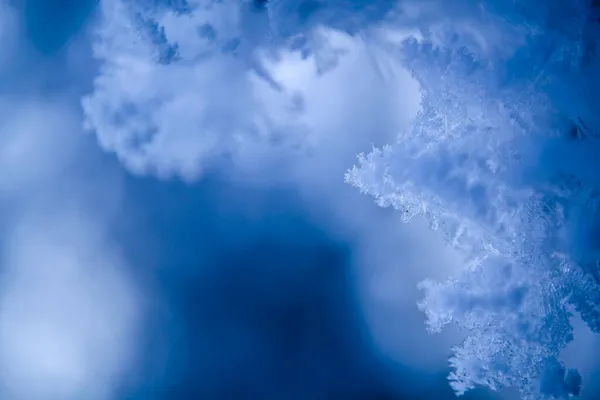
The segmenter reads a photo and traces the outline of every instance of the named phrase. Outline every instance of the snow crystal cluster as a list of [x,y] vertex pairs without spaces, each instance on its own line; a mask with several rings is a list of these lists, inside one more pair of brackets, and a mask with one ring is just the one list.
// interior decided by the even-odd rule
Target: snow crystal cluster
[[[599,181],[592,170],[598,130],[597,110],[589,110],[585,98],[594,82],[591,71],[598,71],[593,36],[597,30],[594,5],[587,2],[549,2],[536,6],[531,2],[479,2],[477,13],[470,13],[472,30],[452,26],[448,21],[432,23],[420,39],[408,39],[396,50],[422,86],[422,108],[409,130],[398,135],[397,143],[359,155],[359,164],[347,172],[346,181],[374,197],[380,206],[396,208],[405,222],[416,216],[425,216],[466,259],[464,271],[444,282],[424,281],[421,286],[425,296],[418,306],[426,313],[429,331],[438,332],[449,323],[465,330],[468,337],[452,351],[450,382],[458,396],[480,384],[495,390],[514,386],[526,400],[563,399],[580,394],[581,374],[558,361],[560,353],[573,338],[569,311],[575,309],[594,332],[600,332],[600,257]],[[502,35],[509,40],[493,42]]]
[[320,27],[332,26],[345,32],[354,32],[385,13],[392,6],[393,0],[386,0],[373,3],[357,0],[318,1],[284,0],[261,1],[255,0],[173,0],[149,1],[101,0],[101,16],[94,44],[94,54],[101,65],[93,89],[83,100],[87,128],[95,133],[102,148],[116,155],[127,168],[137,174],[170,177],[174,176],[189,180],[197,179],[218,160],[234,159],[269,148],[303,148],[307,129],[299,119],[303,106],[301,96],[272,76],[269,65],[280,63],[282,58],[314,58],[318,73],[325,73],[336,66],[336,61],[343,51],[331,45]]
[[[281,138],[277,135],[293,121],[297,108],[292,95],[273,89],[276,83],[270,80],[259,62],[255,48],[260,47],[266,52],[275,44],[267,26],[267,14],[256,12],[248,2],[193,0],[169,4],[104,0],[101,4],[102,17],[94,50],[96,58],[101,62],[101,70],[94,83],[94,91],[83,99],[87,128],[96,132],[100,144],[105,150],[115,153],[128,169],[139,174],[154,174],[164,177],[177,176],[191,180],[201,175],[214,159],[233,156],[242,149],[264,141],[273,142]],[[277,111],[265,112],[273,103],[278,107]],[[270,104],[265,99],[277,99]]]

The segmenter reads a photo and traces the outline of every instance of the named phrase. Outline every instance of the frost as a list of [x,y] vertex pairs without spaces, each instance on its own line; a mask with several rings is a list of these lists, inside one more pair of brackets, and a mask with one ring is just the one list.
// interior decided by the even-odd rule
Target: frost
[[115,154],[128,169],[137,174],[167,177],[176,176],[188,180],[197,179],[218,160],[235,157],[241,152],[282,141],[281,131],[294,132],[285,143],[293,147],[293,141],[302,135],[292,125],[297,119],[296,97],[279,86],[265,69],[260,50],[265,53],[274,52],[281,44],[269,33],[266,13],[251,10],[249,2],[197,0],[189,0],[184,7],[150,6],[141,1],[103,0],[101,4],[101,17],[94,46],[94,53],[100,64],[100,71],[94,82],[93,91],[82,99],[86,128],[95,133],[102,148]]
[[[472,25],[485,29],[478,36],[463,27],[453,29],[449,21],[432,18],[423,38],[405,40],[397,52],[422,85],[422,108],[409,130],[400,134],[396,143],[359,156],[357,165],[346,173],[346,181],[374,197],[378,205],[397,209],[403,222],[421,215],[465,256],[465,268],[459,275],[442,282],[425,281],[420,285],[425,297],[418,305],[425,312],[429,331],[438,332],[451,323],[468,332],[464,342],[453,349],[449,381],[458,396],[480,384],[495,390],[515,386],[525,400],[556,399],[580,395],[582,377],[559,362],[559,354],[573,338],[569,309],[574,308],[594,332],[600,332],[600,292],[598,194],[598,176],[589,170],[594,151],[585,152],[583,148],[599,149],[594,141],[599,124],[588,104],[577,101],[587,93],[578,76],[598,67],[590,35],[597,29],[585,2],[552,1],[545,4],[497,2],[480,2],[479,14],[473,14]],[[497,42],[501,32],[511,39],[509,47]]]
[[[304,114],[304,85],[293,84],[309,72],[313,81],[337,68],[343,59],[351,58],[352,49],[362,47],[362,40],[351,35],[388,12],[395,1],[386,0],[373,3],[362,0],[274,0],[263,2],[244,0],[190,0],[184,1],[102,0],[93,51],[100,67],[91,90],[82,100],[86,129],[95,134],[101,147],[116,156],[134,174],[181,178],[188,181],[200,179],[207,171],[226,160],[239,164],[249,159],[274,157],[280,153],[309,153],[313,144]],[[287,82],[277,74],[288,76]]]

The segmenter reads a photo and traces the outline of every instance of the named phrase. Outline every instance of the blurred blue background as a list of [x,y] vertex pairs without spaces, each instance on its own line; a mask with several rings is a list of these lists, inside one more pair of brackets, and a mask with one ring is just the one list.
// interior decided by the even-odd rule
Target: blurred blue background
[[[331,204],[321,205],[317,199],[309,200],[296,186],[283,184],[270,187],[246,184],[215,173],[194,184],[132,177],[121,169],[117,161],[97,148],[94,137],[76,131],[84,143],[64,177],[55,178],[63,184],[86,193],[84,202],[92,211],[105,207],[112,198],[106,191],[118,191],[118,210],[106,229],[122,248],[137,285],[144,288],[146,313],[136,344],[140,350],[119,384],[114,399],[224,399],[349,400],[454,399],[446,380],[445,363],[419,369],[401,357],[381,350],[365,317],[358,257],[360,237],[329,213]],[[89,91],[96,67],[90,52],[86,29],[92,21],[97,3],[91,0],[16,0],[11,3],[17,10],[24,38],[0,80],[0,89],[7,98],[53,99],[58,96],[76,104],[81,95]],[[405,313],[385,314],[384,321],[400,320],[395,340],[408,349],[428,340],[416,310]],[[380,220],[391,218],[388,211],[375,208],[369,200],[344,187],[341,176],[337,184],[344,200],[356,205],[355,214],[368,210]],[[398,251],[397,265],[415,261],[407,255],[414,244],[406,234],[405,239],[387,246]],[[484,391],[473,391],[465,399],[490,398]],[[415,299],[411,291],[407,303],[413,307]],[[399,282],[400,290],[413,284]],[[17,202],[4,210],[22,206]],[[43,203],[47,199],[44,194],[37,199]],[[378,18],[375,10],[367,17]],[[56,140],[56,148],[65,144]]]

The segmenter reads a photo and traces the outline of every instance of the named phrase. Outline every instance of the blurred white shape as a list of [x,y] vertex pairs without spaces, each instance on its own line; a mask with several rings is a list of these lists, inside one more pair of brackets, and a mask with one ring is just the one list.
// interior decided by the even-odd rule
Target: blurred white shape
[[[0,238],[0,397],[19,400],[111,400],[136,356],[136,339],[141,319],[140,299],[137,287],[128,274],[131,268],[108,237],[115,207],[119,202],[119,186],[109,175],[94,174],[94,180],[87,182],[82,172],[89,168],[94,156],[86,152],[95,148],[86,145],[76,110],[62,98],[17,99],[13,96],[0,99],[0,167],[4,172],[0,178],[0,201],[2,205]],[[101,203],[101,207],[93,207],[89,190],[100,191],[105,185],[108,191],[93,200]]]
[[125,276],[126,264],[109,245],[97,236],[99,230],[83,214],[31,215],[21,222],[2,249],[2,281],[0,288],[0,379],[4,397],[20,399],[110,399],[117,379],[127,370],[135,346],[132,341],[139,318],[134,288]]
[[103,149],[116,155],[132,173],[195,180],[201,178],[205,170],[224,158],[249,169],[282,153],[290,156],[305,155],[326,147],[348,150],[348,143],[357,144],[352,135],[359,130],[361,141],[381,142],[409,120],[418,108],[418,85],[387,50],[377,35],[352,35],[319,24],[293,37],[278,37],[268,26],[269,14],[252,9],[251,3],[227,1],[221,2],[195,1],[191,13],[179,13],[163,8],[144,8],[118,0],[104,0],[98,34],[94,49],[101,66],[92,92],[83,99],[87,128],[95,133]]
[[69,166],[72,159],[71,155],[77,145],[83,142],[77,130],[78,116],[58,100],[51,104],[46,104],[42,100],[18,101],[4,97],[0,99],[0,130],[2,134],[0,138],[0,169],[5,172],[0,177],[0,196],[19,196],[19,193],[27,193],[47,189],[47,185]]

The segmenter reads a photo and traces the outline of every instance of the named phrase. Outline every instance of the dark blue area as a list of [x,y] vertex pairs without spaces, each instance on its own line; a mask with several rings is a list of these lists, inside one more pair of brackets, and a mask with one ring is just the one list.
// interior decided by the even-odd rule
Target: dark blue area
[[23,18],[28,36],[31,42],[36,49],[43,54],[48,55],[54,54],[62,49],[69,41],[84,25],[98,3],[98,0],[23,0],[18,2],[18,6],[22,12]]
[[8,0],[17,12],[19,19],[20,34],[26,34],[27,41],[21,42],[20,51],[13,56],[7,69],[0,77],[0,90],[4,95],[9,93],[21,96],[33,95],[39,96],[60,94],[62,96],[68,92],[73,95],[79,96],[90,91],[93,78],[97,70],[97,61],[93,59],[90,43],[85,40],[89,33],[88,24],[93,20],[99,0]]
[[394,0],[371,1],[367,0],[288,0],[284,1],[266,1],[266,6],[269,10],[272,25],[276,32],[285,36],[291,36],[303,32],[315,26],[324,25],[353,34],[366,27],[382,20],[395,4]]
[[[352,245],[332,236],[327,225],[312,218],[293,191],[282,188],[266,190],[210,179],[199,185],[189,186],[179,183],[131,179],[128,185],[130,200],[140,219],[147,222],[142,233],[126,232],[123,239],[135,264],[145,266],[140,272],[151,293],[150,317],[144,330],[142,353],[119,398],[131,400],[153,399],[314,400],[342,399],[347,400],[454,399],[443,373],[432,387],[425,387],[424,378],[407,367],[393,368],[373,347],[357,303],[352,261]],[[487,398],[477,391],[465,397],[473,399]]]
[[390,390],[381,375],[382,368],[372,353],[353,298],[350,265],[350,249],[342,243],[337,243],[306,218],[291,194],[284,191],[265,193],[247,188],[232,188],[222,183],[207,184],[200,188],[187,188],[178,184],[163,184],[159,187],[147,182],[154,201],[145,209],[155,217],[153,225],[160,251],[152,254],[160,259],[154,279],[158,296],[148,329],[147,346],[136,386],[127,398],[286,399],[372,398],[373,393],[384,395]]

